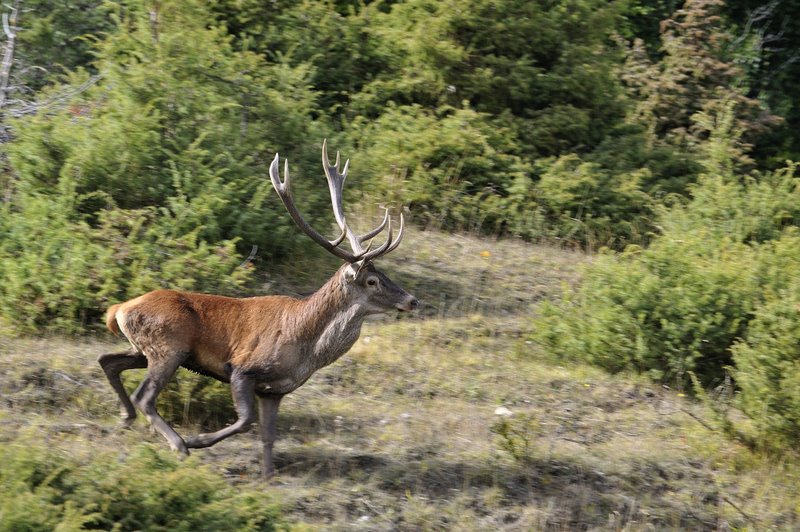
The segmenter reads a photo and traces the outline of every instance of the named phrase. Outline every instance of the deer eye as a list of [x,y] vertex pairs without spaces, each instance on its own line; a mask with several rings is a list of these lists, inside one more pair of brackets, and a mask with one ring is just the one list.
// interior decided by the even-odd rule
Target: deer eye
[[367,284],[370,286],[374,286],[377,284],[377,280],[375,278],[371,278],[367,280]]

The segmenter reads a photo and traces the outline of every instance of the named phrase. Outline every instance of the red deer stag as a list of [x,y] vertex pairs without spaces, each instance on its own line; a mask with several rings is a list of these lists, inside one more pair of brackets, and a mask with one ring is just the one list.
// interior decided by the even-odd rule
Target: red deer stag
[[[186,455],[189,449],[209,447],[227,437],[247,430],[256,419],[254,396],[259,400],[259,418],[263,448],[263,476],[270,477],[274,472],[272,454],[276,433],[276,418],[281,398],[304,384],[315,371],[332,363],[349,350],[359,336],[363,321],[367,315],[393,310],[412,311],[420,303],[373,266],[372,261],[392,251],[401,243],[404,224],[401,212],[398,236],[393,239],[391,218],[388,209],[381,225],[366,234],[358,235],[346,223],[342,207],[342,190],[350,161],[339,173],[339,153],[333,166],[328,162],[326,142],[322,142],[322,161],[330,192],[334,216],[342,235],[331,242],[315,230],[302,218],[292,199],[287,161],[282,182],[279,175],[279,158],[277,153],[269,169],[272,184],[292,218],[302,231],[345,263],[322,288],[307,298],[300,300],[284,296],[263,296],[242,299],[170,290],[157,290],[109,308],[106,319],[107,327],[116,334],[123,333],[132,347],[124,352],[100,355],[99,362],[121,402],[121,414],[126,428],[135,420],[137,407],[158,432],[167,439],[172,449]],[[230,384],[238,419],[231,425],[218,431],[183,439],[156,411],[156,397],[180,366]],[[119,373],[135,368],[147,368],[146,377],[129,398]],[[374,250],[365,245],[385,229],[387,234],[386,242]],[[338,247],[346,238],[353,252]]]

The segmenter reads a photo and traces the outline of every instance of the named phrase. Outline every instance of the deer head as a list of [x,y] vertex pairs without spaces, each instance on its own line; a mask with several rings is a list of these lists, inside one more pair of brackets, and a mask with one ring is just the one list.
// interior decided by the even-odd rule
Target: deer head
[[[284,177],[282,182],[279,173],[279,154],[276,155],[270,166],[269,173],[273,186],[296,225],[313,240],[328,251],[346,262],[340,271],[348,290],[368,313],[379,313],[394,309],[409,311],[416,309],[419,305],[419,301],[393,282],[388,277],[373,266],[372,262],[397,248],[401,242],[404,232],[404,216],[400,212],[400,227],[396,237],[394,237],[390,212],[387,208],[382,222],[372,230],[359,236],[348,226],[343,210],[343,188],[349,167],[349,160],[345,161],[343,168],[340,172],[340,155],[337,151],[335,163],[331,165],[328,158],[326,139],[322,147],[322,165],[328,183],[334,217],[341,232],[339,236],[332,240],[327,239],[308,224],[299,212],[292,197],[288,161],[284,160]],[[385,230],[387,234],[385,242],[376,249],[371,249],[373,240]],[[346,239],[349,244],[351,251],[339,247]]]

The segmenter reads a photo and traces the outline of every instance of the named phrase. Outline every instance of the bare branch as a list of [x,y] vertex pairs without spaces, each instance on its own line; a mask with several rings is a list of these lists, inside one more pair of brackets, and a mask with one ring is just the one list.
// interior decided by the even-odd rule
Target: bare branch
[[87,90],[98,82],[103,77],[99,75],[95,75],[77,87],[69,87],[45,100],[41,101],[9,100],[7,103],[6,115],[11,117],[16,118],[44,111],[50,111],[62,109],[65,106],[74,98]]
[[0,111],[4,108],[6,104],[10,74],[13,62],[16,39],[16,20],[20,1],[16,0],[11,8],[11,14],[3,13],[2,18],[2,23],[4,32],[7,38],[4,49],[2,64],[0,64]]

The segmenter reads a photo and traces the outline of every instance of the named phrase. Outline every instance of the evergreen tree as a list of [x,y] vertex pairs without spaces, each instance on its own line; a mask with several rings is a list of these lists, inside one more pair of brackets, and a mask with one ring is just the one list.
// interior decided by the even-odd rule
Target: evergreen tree
[[[41,92],[41,99],[55,101],[43,112],[11,121],[14,139],[6,145],[14,183],[3,209],[3,230],[0,234],[0,323],[29,333],[49,326],[70,330],[79,324],[92,324],[104,305],[160,287],[234,292],[251,273],[234,247],[238,241],[247,252],[256,244],[264,257],[281,253],[296,235],[273,196],[265,168],[276,150],[301,155],[295,169],[303,169],[313,146],[309,141],[316,123],[309,118],[315,108],[313,93],[307,89],[304,70],[268,63],[252,52],[233,50],[225,29],[207,24],[212,18],[203,1],[174,3],[126,2],[111,13],[116,28],[97,44],[93,66],[100,80],[82,92],[70,89],[84,86],[90,74],[82,69],[68,75],[64,82]],[[295,194],[305,199],[303,179]],[[320,212],[312,206],[321,193],[312,198],[308,212]],[[74,94],[66,101],[51,95]]]
[[711,129],[693,119],[699,112],[710,116],[732,101],[735,109],[735,127],[741,131],[739,164],[749,166],[753,162],[746,155],[755,138],[776,122],[777,117],[768,113],[757,100],[747,96],[747,82],[744,72],[736,62],[731,45],[732,35],[727,31],[720,13],[724,5],[723,0],[687,0],[683,8],[661,23],[662,60],[651,64],[641,40],[636,40],[631,49],[623,78],[631,89],[637,104],[629,119],[646,125],[651,145],[663,143],[685,153],[693,154],[698,143],[706,138]]

